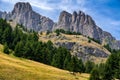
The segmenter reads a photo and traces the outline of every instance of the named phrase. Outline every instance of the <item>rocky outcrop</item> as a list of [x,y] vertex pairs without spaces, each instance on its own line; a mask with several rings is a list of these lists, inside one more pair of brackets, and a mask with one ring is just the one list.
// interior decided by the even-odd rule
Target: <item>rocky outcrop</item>
[[75,42],[56,42],[55,45],[64,47],[68,49],[69,51],[70,49],[71,54],[77,56],[77,57],[82,59],[83,61],[92,60],[93,60],[92,56],[96,57],[96,58],[100,57],[101,58],[106,58],[110,55],[108,53],[103,50],[100,49],[96,47],[88,46],[84,46],[79,43]]
[[104,51],[94,47],[89,46],[75,45],[72,50],[73,51],[72,54],[78,57],[79,59],[80,57],[83,61],[92,60],[94,59],[92,58],[91,57],[93,56],[97,58],[100,58],[98,57],[103,58],[107,58],[109,55],[105,52]]
[[17,23],[20,24],[24,25],[26,28],[30,30],[31,29],[35,30],[36,31],[45,31],[50,30],[51,31],[54,24],[54,22],[50,19],[39,14],[33,11],[31,5],[29,3],[19,2],[17,3],[16,3],[12,12],[8,13],[3,13],[1,17],[4,19],[8,20],[12,20],[13,22],[17,24]]
[[113,49],[120,50],[120,41],[116,41],[116,40],[112,42],[111,43],[110,47]]
[[56,42],[55,45],[61,46],[67,48],[68,50],[72,50],[73,46],[77,43],[73,42]]
[[65,11],[64,11],[60,13],[60,15],[58,23],[55,27],[54,25],[54,29],[59,29],[59,28],[69,31],[67,30],[74,32],[78,32],[83,33],[81,34],[97,39],[98,40],[100,39],[99,35],[100,37],[99,33],[103,32],[102,31],[100,28],[95,25],[95,23],[89,15],[84,15],[86,14],[81,11],[78,12],[80,13],[74,12],[72,13],[74,14],[71,14]]

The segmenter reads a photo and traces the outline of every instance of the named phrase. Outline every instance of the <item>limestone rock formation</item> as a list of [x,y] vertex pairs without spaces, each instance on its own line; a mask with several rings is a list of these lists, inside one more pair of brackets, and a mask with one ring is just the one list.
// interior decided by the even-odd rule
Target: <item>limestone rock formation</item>
[[107,32],[102,30],[101,28],[97,26],[93,19],[88,15],[81,11],[78,12],[78,13],[74,11],[73,14],[71,14],[65,11],[62,11],[60,14],[58,23],[53,27],[53,30],[58,29],[63,29],[67,31],[75,32],[79,32],[85,36],[93,38],[96,40],[100,41],[100,43],[104,45],[109,44],[112,49],[118,49],[116,50],[120,49],[120,47],[117,45],[115,44],[119,44],[120,45],[118,41],[116,41],[116,40],[111,34]]
[[17,24],[21,24],[25,26],[26,28],[30,30],[31,29],[35,30],[36,31],[43,31],[52,30],[52,28],[54,24],[54,22],[50,19],[39,14],[33,11],[31,5],[29,3],[19,2],[15,4],[13,11],[7,14],[8,13],[3,13],[1,17],[7,20],[11,20],[15,23]]

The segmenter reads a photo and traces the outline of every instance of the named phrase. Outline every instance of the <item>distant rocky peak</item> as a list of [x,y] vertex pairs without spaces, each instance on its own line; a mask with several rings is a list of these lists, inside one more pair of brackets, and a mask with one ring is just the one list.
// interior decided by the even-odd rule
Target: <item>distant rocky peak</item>
[[75,12],[74,10],[73,15],[75,15],[76,17],[77,14],[76,10]]
[[71,14],[65,11],[63,11],[60,13],[59,20],[58,24],[67,23],[65,22],[70,22],[70,20],[69,19],[73,16]]
[[17,3],[16,3],[12,12],[13,13],[21,13],[25,12],[32,11],[32,7],[31,7],[30,3],[26,2],[27,3],[23,2],[19,2]]
[[71,17],[72,16],[69,12],[63,11],[60,13],[59,19],[60,19],[64,17],[66,18],[67,17]]
[[74,11],[72,15],[77,16],[77,15],[80,16],[85,16],[85,13],[82,11],[77,11],[79,12]]
[[66,11],[63,11],[59,14],[61,15],[70,14],[70,13]]

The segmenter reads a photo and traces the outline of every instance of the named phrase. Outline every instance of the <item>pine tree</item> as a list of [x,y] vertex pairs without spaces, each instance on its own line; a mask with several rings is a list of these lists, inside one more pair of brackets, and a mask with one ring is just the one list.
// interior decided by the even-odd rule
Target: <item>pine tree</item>
[[0,43],[2,43],[2,36],[3,32],[1,28],[0,29]]
[[120,79],[120,51],[119,51],[115,54],[117,55],[116,58],[116,69],[114,70],[115,72],[115,76],[114,74],[115,78]]
[[77,60],[80,62],[78,62],[79,66],[78,65],[79,69],[78,71],[80,72],[80,73],[85,71],[85,67],[82,60],[81,59]]
[[70,70],[70,67],[71,55],[70,53],[67,53],[67,55],[64,61],[64,65],[63,68],[67,70]]
[[56,32],[56,36],[59,36],[60,34],[60,30],[58,29],[54,32]]
[[105,68],[103,75],[102,80],[112,80],[113,78],[112,70],[110,65],[108,63],[107,65],[106,63]]
[[7,27],[4,32],[2,36],[2,41],[3,43],[7,43],[7,44],[11,42],[11,35],[12,31],[11,27]]
[[34,41],[38,41],[39,37],[38,39],[38,36],[36,32],[33,32],[33,39]]
[[64,67],[64,62],[67,54],[68,52],[68,50],[67,49],[63,47],[59,47],[56,51],[55,55],[53,57],[52,65],[56,67],[58,66],[59,68],[63,69],[64,68],[63,65]]
[[100,80],[100,78],[98,68],[94,67],[96,68],[93,68],[92,72],[91,70],[90,80]]
[[79,65],[78,58],[75,56],[73,56],[70,63],[71,63],[71,66],[70,71],[77,72],[79,72]]
[[60,53],[55,53],[55,56],[54,54],[53,59],[51,65],[56,67],[61,68],[61,66],[60,62],[61,58],[59,54]]
[[8,49],[7,43],[5,43],[4,47],[4,51],[3,49],[4,53],[9,54],[10,52],[9,51],[9,47]]
[[24,57],[24,45],[22,41],[20,41],[20,43],[19,41],[15,47],[15,56],[22,57]]
[[90,73],[94,67],[95,65],[93,62],[89,61],[87,61],[85,65],[85,71],[86,73]]
[[[24,47],[24,57],[30,59],[31,56],[29,55],[33,52],[32,49],[31,44],[33,44],[29,41],[28,40]],[[32,57],[34,57],[33,55]]]
[[103,76],[105,68],[105,63],[100,63],[98,67],[99,75],[100,75],[100,79],[103,79]]

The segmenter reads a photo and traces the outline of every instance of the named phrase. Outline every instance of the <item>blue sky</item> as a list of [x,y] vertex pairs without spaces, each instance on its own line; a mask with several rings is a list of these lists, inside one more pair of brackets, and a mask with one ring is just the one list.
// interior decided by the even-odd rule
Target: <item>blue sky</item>
[[120,40],[120,0],[0,0],[0,11],[6,11],[8,12],[12,10],[13,8],[15,3],[18,2],[29,2],[32,6],[33,10],[41,14],[42,15],[46,16],[52,19],[56,22],[57,22],[59,15],[61,11],[65,10],[71,13],[74,11],[78,11],[77,12],[80,10],[86,13],[87,14],[88,14],[95,20],[96,24],[100,27],[105,31],[107,31],[111,33],[116,39]]

